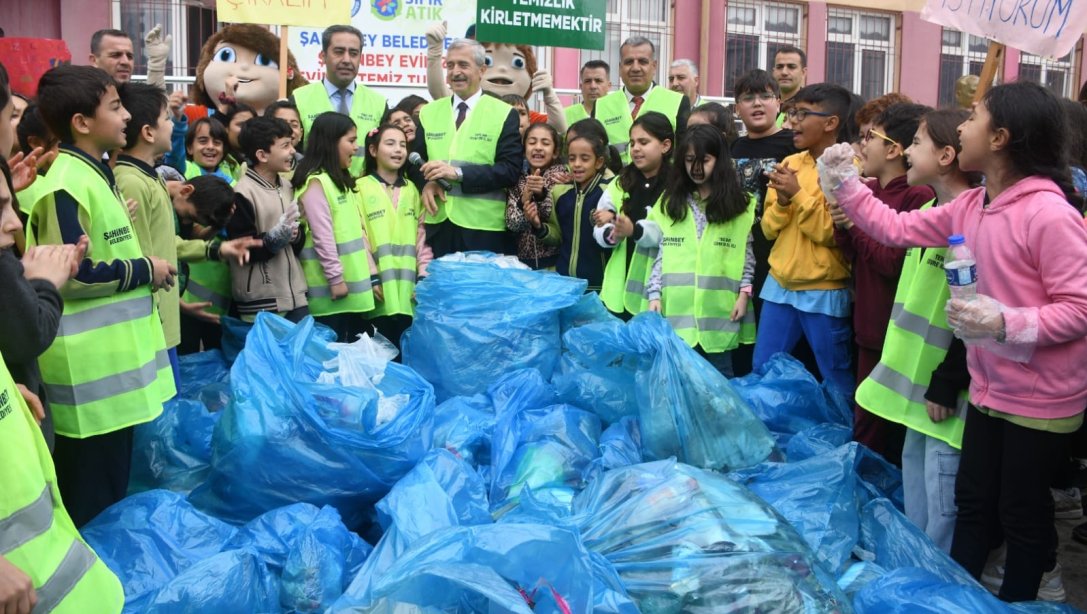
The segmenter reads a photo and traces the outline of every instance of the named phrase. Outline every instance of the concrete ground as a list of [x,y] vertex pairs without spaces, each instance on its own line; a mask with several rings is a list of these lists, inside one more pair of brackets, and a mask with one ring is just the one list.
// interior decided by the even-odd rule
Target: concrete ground
[[1067,603],[1087,613],[1087,545],[1074,541],[1071,537],[1072,528],[1087,521],[1086,517],[1078,520],[1057,520],[1057,526],[1060,539],[1060,548],[1058,554],[1058,560],[1063,568],[1063,583],[1068,595]]

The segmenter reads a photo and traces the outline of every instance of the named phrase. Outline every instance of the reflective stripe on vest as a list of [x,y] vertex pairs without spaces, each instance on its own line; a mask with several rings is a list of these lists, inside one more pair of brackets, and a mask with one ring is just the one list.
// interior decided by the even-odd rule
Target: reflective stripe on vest
[[224,315],[229,311],[231,302],[231,277],[229,264],[219,261],[204,261],[189,264],[189,275],[185,291],[182,296],[182,300],[188,303],[209,302],[213,305],[205,310],[218,315]]
[[745,213],[723,223],[707,223],[699,239],[693,213],[689,210],[684,220],[674,221],[669,218],[659,201],[649,216],[660,225],[663,235],[661,245],[661,294],[662,312],[678,335],[691,347],[700,346],[708,353],[729,351],[742,343],[753,343],[755,335],[753,314],[750,310],[740,322],[731,321],[731,312],[738,296],[747,252],[747,240],[754,217],[755,202],[752,198]]
[[[173,375],[166,353],[165,339],[149,286],[143,286],[132,290],[97,298],[65,300],[57,338],[39,359],[44,384],[49,394],[57,433],[70,437],[82,438],[109,432],[154,419],[162,410],[162,402],[175,394]],[[63,188],[78,204],[90,245],[88,251],[96,261],[137,260],[143,256],[122,198],[111,187],[100,169],[78,155],[62,150],[46,177],[49,181],[46,194]],[[28,241],[33,244],[62,241],[57,235],[38,236],[37,219],[46,211],[36,211],[31,220]],[[43,232],[58,232],[47,223]]]
[[424,213],[419,194],[414,185],[407,183],[400,187],[397,205],[393,206],[390,193],[384,184],[375,177],[366,177],[359,181],[360,197],[368,236],[374,245],[374,252],[382,285],[383,300],[376,303],[373,315],[413,315],[412,297],[414,293],[418,266],[416,242],[418,234],[419,222]]
[[[424,128],[428,160],[444,160],[457,167],[468,165],[494,165],[501,131],[512,107],[494,97],[485,95],[480,98],[458,130],[456,129],[451,97],[445,97],[427,104],[420,110],[420,122]],[[505,209],[506,203],[504,191],[497,190],[483,194],[464,194],[458,182],[454,184],[446,201],[439,204],[437,215],[427,215],[427,223],[439,223],[447,219],[464,228],[488,231],[505,231]]]
[[[648,308],[648,302],[645,297],[645,285],[658,251],[656,247],[644,247],[636,244],[628,265],[626,258],[628,248],[627,239],[623,239],[612,251],[606,266],[600,295],[602,300],[610,311],[617,313],[627,312],[633,315],[643,312]],[[620,186],[618,180],[612,180],[606,189],[617,208],[626,200],[626,195]]]
[[[357,83],[352,97],[350,116],[355,123],[361,144],[368,132],[379,125],[387,107],[387,101],[385,97],[364,85]],[[316,81],[292,92],[303,127],[304,141],[307,141],[314,121],[322,113],[335,111],[323,81]],[[364,163],[365,149],[360,145],[351,161],[350,168],[352,175],[357,176],[361,175]]]
[[333,301],[331,288],[316,250],[312,230],[307,230],[303,249],[299,252],[299,259],[308,287],[307,293],[309,309],[313,315],[320,316],[341,313],[363,313],[371,310],[374,306],[369,264],[366,254],[366,243],[363,236],[363,227],[357,191],[339,190],[326,172],[310,176],[306,183],[295,193],[296,198],[300,197],[316,180],[323,192],[329,207],[331,222],[338,258],[341,264],[343,280],[349,293],[344,297]]
[[961,418],[968,402],[965,390],[959,396],[958,415],[935,424],[928,417],[925,398],[933,372],[943,361],[954,338],[947,323],[944,308],[949,296],[943,265],[946,250],[942,248],[923,249],[912,248],[907,250],[880,361],[871,374],[856,390],[857,404],[877,415],[948,443],[956,448],[960,446],[964,424]]
[[[55,489],[55,470],[44,440],[5,365],[0,360],[0,484],[4,484],[4,495],[0,500],[0,555],[31,578],[38,600],[33,612],[77,611],[120,612],[123,600],[123,590],[117,579],[82,540],[63,507]],[[77,590],[82,602],[64,600]],[[94,594],[94,603],[85,601],[89,594]]]
[[[631,115],[630,104],[624,90],[620,89],[610,93],[595,102],[595,118],[603,124],[608,135],[609,145],[616,147],[622,156],[623,165],[630,162],[628,150],[629,134],[633,121]],[[673,91],[656,84],[649,93],[639,110],[638,117],[652,111],[660,112],[668,118],[675,131],[677,119],[684,95]]]

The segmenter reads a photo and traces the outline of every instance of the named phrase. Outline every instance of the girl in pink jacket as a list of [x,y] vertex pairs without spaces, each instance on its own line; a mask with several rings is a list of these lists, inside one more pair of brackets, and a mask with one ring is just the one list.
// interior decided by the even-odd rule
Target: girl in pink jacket
[[985,566],[994,535],[1001,535],[1007,546],[1005,574],[999,597],[1007,601],[1034,600],[1043,577],[1056,575],[1056,539],[1050,483],[1055,468],[1065,454],[1068,436],[1082,424],[1087,392],[1087,233],[1072,184],[1065,154],[1067,128],[1058,99],[1039,85],[1024,82],[1001,85],[990,90],[959,129],[962,148],[960,168],[985,174],[986,186],[967,191],[945,206],[899,214],[879,202],[857,178],[849,146],[835,146],[821,157],[821,182],[855,224],[877,240],[891,246],[943,247],[951,234],[962,234],[975,257],[978,273],[977,300],[951,300],[947,307],[949,325],[967,343],[971,406],[966,421],[956,492],[958,515],[950,555],[977,579]]

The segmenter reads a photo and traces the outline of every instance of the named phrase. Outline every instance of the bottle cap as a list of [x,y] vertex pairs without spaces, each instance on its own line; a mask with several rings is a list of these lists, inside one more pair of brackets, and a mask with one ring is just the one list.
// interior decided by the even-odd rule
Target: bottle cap
[[964,236],[959,234],[955,234],[948,237],[948,242],[950,246],[962,245],[965,241]]

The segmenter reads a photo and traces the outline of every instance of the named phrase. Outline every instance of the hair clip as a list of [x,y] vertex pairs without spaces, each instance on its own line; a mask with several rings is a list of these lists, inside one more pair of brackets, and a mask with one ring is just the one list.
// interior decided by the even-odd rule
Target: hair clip
[[379,132],[379,128],[374,128],[367,133],[367,139],[372,138]]

